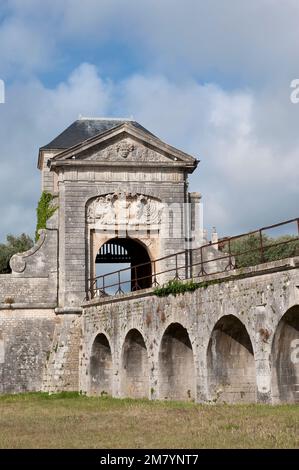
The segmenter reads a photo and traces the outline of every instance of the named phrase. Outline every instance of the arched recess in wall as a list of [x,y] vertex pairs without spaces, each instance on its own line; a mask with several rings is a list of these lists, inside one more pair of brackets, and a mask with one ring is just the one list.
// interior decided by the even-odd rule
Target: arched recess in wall
[[254,354],[252,344],[248,333],[243,323],[236,317],[232,315],[228,315],[221,318],[216,324],[212,332],[208,347],[207,354],[208,387],[210,400],[221,401],[229,403],[242,402],[256,402],[256,378]]
[[162,338],[159,354],[159,399],[186,400],[191,400],[195,399],[195,389],[196,385],[194,359],[192,347],[187,330],[180,323],[172,323],[166,330]]
[[149,398],[149,365],[147,349],[143,338],[140,332],[136,329],[131,329],[126,336],[122,350],[121,373],[121,393],[123,397],[140,398]]
[[89,389],[91,395],[106,395],[104,394],[112,395],[112,387],[113,367],[111,350],[108,339],[103,333],[97,335],[92,346],[91,354],[90,359],[90,391]]
[[274,402],[280,402],[299,403],[299,304],[289,309],[283,316],[278,324],[274,337],[272,345],[271,364],[272,362],[272,394]]

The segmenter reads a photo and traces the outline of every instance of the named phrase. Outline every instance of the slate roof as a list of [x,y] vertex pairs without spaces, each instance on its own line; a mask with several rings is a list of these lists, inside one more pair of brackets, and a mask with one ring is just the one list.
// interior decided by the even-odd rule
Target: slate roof
[[40,150],[63,149],[67,149],[88,139],[117,127],[128,122],[135,127],[154,137],[156,137],[137,122],[129,119],[99,118],[82,118],[75,121],[66,129],[48,144],[40,148]]

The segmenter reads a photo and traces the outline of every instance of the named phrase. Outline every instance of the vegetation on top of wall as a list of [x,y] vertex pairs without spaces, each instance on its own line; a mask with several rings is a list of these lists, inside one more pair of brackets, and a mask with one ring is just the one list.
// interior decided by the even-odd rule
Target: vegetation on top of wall
[[24,233],[23,232],[20,236],[7,235],[7,243],[0,243],[0,274],[6,274],[11,273],[11,269],[9,263],[10,259],[14,254],[23,252],[29,250],[33,245],[33,241],[30,236],[29,236]]
[[200,288],[207,288],[209,285],[218,284],[223,281],[219,279],[214,279],[212,280],[199,282],[195,282],[192,280],[185,282],[178,280],[172,280],[168,282],[168,283],[161,287],[156,288],[153,293],[157,296],[162,297],[170,295],[174,295],[175,296],[187,292],[192,292]]
[[[235,258],[236,268],[248,267],[249,266],[254,266],[262,262],[268,262],[299,255],[299,242],[298,237],[286,235],[275,238],[270,237],[266,235],[262,235],[263,247],[263,259],[261,258],[260,243],[260,238],[258,234],[252,234],[230,241],[231,252]],[[221,247],[222,252],[228,252],[228,242],[224,241]]]
[[[277,238],[273,238],[263,234],[263,259],[261,258],[260,243],[260,237],[256,234],[251,234],[238,239],[231,240],[230,245],[232,254],[235,259],[236,268],[240,269],[246,267],[254,266],[262,262],[269,262],[295,256],[299,256],[299,242],[298,237],[287,235],[281,236]],[[166,284],[154,290],[154,294],[160,297],[171,295],[175,296],[187,292],[192,292],[200,288],[207,288],[209,285],[218,284],[225,281],[225,279],[213,279],[208,281],[196,282],[192,280],[185,282],[178,280],[171,280]],[[223,240],[220,247],[221,250],[226,253],[228,252],[228,242]]]
[[54,198],[54,196],[50,193],[46,191],[43,191],[39,200],[37,208],[37,222],[35,236],[35,241],[37,242],[39,238],[39,233],[37,232],[41,229],[45,229],[46,228],[47,220],[54,214],[58,207],[53,205],[52,202]]

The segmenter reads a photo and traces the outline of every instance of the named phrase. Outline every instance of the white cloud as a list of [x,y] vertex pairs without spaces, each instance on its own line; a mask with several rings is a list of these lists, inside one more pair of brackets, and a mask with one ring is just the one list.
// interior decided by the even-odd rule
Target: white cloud
[[[298,195],[298,163],[299,141],[297,128],[299,107],[290,103],[290,81],[299,76],[296,56],[299,44],[299,30],[297,24],[299,9],[298,0],[279,2],[268,0],[239,1],[197,0],[84,0],[0,0],[0,78],[10,78],[6,85],[6,104],[0,104],[0,208],[5,216],[2,220],[0,238],[10,231],[33,231],[34,209],[39,192],[39,175],[36,169],[38,147],[48,142],[79,115],[132,115],[145,126],[170,143],[198,156],[202,161],[195,175],[191,177],[192,189],[202,191],[205,199],[205,219],[208,226],[216,224],[222,233],[244,230],[296,215]],[[132,56],[118,58],[121,64],[137,58],[141,73],[116,81],[104,79],[93,64],[74,65],[74,71],[51,88],[45,85],[39,77],[47,70],[55,84],[55,73],[76,62],[77,50],[87,54],[91,51],[95,62],[101,63],[101,52],[112,44],[125,46]]]
[[[124,84],[124,109],[131,109],[135,116],[146,126],[171,143],[198,156],[201,160],[198,170],[191,178],[192,189],[202,191],[205,199],[205,219],[208,226],[217,225],[221,233],[237,232],[296,216],[299,191],[298,179],[299,175],[299,138],[295,123],[298,118],[299,108],[291,104],[287,93],[262,95],[251,90],[239,91],[226,91],[215,85],[201,85],[191,81],[180,85],[175,85],[164,78],[145,77],[135,77]],[[267,133],[261,133],[257,122],[267,123]],[[284,134],[288,134],[288,145],[281,147],[280,142]],[[279,135],[275,136],[278,121],[280,124]],[[289,115],[294,117],[294,123],[285,118]],[[274,106],[277,113],[272,112]]]
[[221,1],[217,0],[152,0],[78,0],[11,0],[5,2],[7,15],[0,27],[1,43],[8,45],[1,49],[0,58],[4,71],[8,65],[19,63],[20,70],[38,70],[67,60],[76,53],[76,48],[94,49],[109,48],[111,43],[125,45],[137,57],[143,69],[170,77],[185,78],[191,75],[207,80],[210,76],[219,83],[237,84],[242,83],[250,84],[276,82],[282,78],[290,80],[296,76],[297,70],[296,56],[299,44],[299,31],[297,23],[299,12],[298,0],[285,0],[281,2],[270,0],[253,0],[249,2],[236,0]]
[[81,64],[70,76],[66,82],[60,84],[54,89],[48,89],[37,80],[30,80],[25,83],[19,82],[7,87],[6,98],[6,103],[0,105],[0,162],[1,166],[0,179],[0,208],[2,216],[0,232],[0,240],[9,232],[17,233],[23,231],[33,233],[35,224],[35,209],[40,192],[40,177],[39,172],[36,168],[38,151],[39,147],[46,144],[81,114],[100,115],[105,114],[110,98],[110,85],[99,77],[94,66],[87,64]]
[[[49,89],[37,80],[30,80],[25,83],[16,83],[8,87],[6,104],[0,106],[0,204],[2,219],[0,238],[9,232],[34,231],[35,210],[40,188],[39,173],[36,167],[38,148],[52,139],[81,114],[96,116],[113,114],[132,116],[143,125],[166,141],[200,158],[201,162],[196,172],[191,178],[191,190],[203,192],[206,226],[216,225],[221,234],[234,233],[296,216],[299,192],[298,183],[299,172],[298,168],[299,138],[296,126],[285,117],[290,115],[294,117],[299,113],[299,106],[291,105],[287,94],[274,95],[260,94],[252,90],[227,91],[214,84],[201,85],[192,79],[178,84],[160,75],[149,76],[139,75],[131,76],[121,82],[103,80],[93,65],[81,64],[68,78],[53,89]],[[288,136],[286,145],[280,146],[284,135]],[[274,135],[279,122],[279,136]]]

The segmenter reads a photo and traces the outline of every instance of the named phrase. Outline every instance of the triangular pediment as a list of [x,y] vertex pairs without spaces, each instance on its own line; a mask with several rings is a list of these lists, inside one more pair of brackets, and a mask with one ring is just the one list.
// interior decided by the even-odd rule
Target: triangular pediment
[[109,162],[130,162],[134,163],[141,162],[168,162],[175,161],[173,157],[162,154],[159,150],[140,142],[128,135],[124,135],[115,142],[111,143],[111,142],[98,149],[90,149],[78,156],[82,161]]
[[56,155],[51,161],[51,166],[72,165],[80,164],[81,165],[97,165],[110,163],[114,165],[126,166],[135,165],[171,165],[187,167],[192,171],[197,166],[197,160],[193,157],[165,143],[159,139],[133,127],[127,123],[104,134],[96,136],[66,150]]

